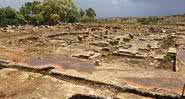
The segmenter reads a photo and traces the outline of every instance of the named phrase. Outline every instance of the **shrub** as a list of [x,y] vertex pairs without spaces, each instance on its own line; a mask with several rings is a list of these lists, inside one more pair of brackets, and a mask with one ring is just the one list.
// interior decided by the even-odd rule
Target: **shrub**
[[0,8],[0,18],[6,18],[11,19],[15,18],[16,14],[16,13],[15,9],[14,9],[10,7],[8,7],[2,8],[4,7]]
[[5,27],[3,26],[12,25],[16,25],[18,23],[16,19],[12,19],[4,18],[0,18],[0,26]]
[[25,22],[25,17],[21,14],[16,14],[16,17],[15,17],[18,23],[21,24]]
[[164,56],[164,60],[167,61],[173,61],[173,56],[169,55],[165,55],[167,56]]
[[70,23],[79,22],[80,17],[80,13],[79,13],[77,8],[74,8],[70,9],[67,15],[67,19],[66,17],[67,21],[68,22]]
[[144,25],[151,24],[156,24],[162,21],[160,20],[162,19],[155,17],[144,17],[146,18],[141,18],[137,19],[137,23],[138,22],[141,24],[146,24]]
[[86,16],[88,17],[92,17],[92,18],[96,17],[96,13],[94,9],[90,8],[86,10]]
[[40,14],[33,14],[30,19],[32,24],[35,25],[40,25],[44,23],[44,17]]
[[15,10],[10,7],[6,7],[4,8],[0,8],[0,26],[15,25],[17,25],[18,24],[20,20],[19,21],[19,17],[17,17],[18,15]]
[[85,18],[81,18],[80,21],[80,22],[85,23],[90,23],[97,22],[97,19],[96,18],[88,17],[83,17]]
[[80,13],[80,17],[84,17],[85,15],[85,10],[84,12],[81,8],[79,12]]
[[50,24],[54,25],[59,23],[60,21],[60,16],[57,14],[51,14],[50,17]]

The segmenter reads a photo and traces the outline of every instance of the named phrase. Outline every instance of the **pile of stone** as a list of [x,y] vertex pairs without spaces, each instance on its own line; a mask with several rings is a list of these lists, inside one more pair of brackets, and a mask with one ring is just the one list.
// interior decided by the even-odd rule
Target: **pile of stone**
[[109,43],[105,41],[96,41],[92,43],[94,45],[100,47],[105,47],[109,45]]
[[121,48],[116,51],[112,53],[114,54],[114,55],[125,56],[135,57],[136,55],[137,53],[138,55],[139,51],[135,49],[130,49],[132,48],[128,49],[123,49]]
[[69,35],[89,35],[89,32],[62,32],[60,33],[52,33],[45,36],[48,38],[52,38],[60,36]]
[[16,31],[11,27],[3,27],[5,28],[1,28],[0,31],[3,32],[7,32],[12,33]]

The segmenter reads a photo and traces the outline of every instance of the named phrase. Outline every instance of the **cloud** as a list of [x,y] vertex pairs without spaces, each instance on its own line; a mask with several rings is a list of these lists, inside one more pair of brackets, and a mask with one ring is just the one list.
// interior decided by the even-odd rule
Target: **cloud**
[[[74,0],[76,4],[77,4],[79,8],[86,9],[91,7],[91,8],[95,9],[97,13],[97,17],[111,17],[118,16],[116,17],[131,16],[140,16],[165,15],[176,14],[185,13],[185,0]],[[0,7],[11,6],[17,9],[24,3],[28,1],[33,1],[31,0],[0,0]]]

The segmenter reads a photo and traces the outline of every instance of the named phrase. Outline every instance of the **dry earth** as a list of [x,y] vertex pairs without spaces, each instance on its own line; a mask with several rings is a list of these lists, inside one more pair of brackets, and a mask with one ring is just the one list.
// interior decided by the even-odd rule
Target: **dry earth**
[[[94,81],[97,81],[122,87],[127,86],[131,86],[136,88],[140,88],[148,90],[152,92],[161,93],[172,95],[181,95],[183,86],[185,82],[185,67],[184,63],[185,59],[185,26],[181,25],[149,25],[127,24],[98,24],[65,24],[53,26],[30,26],[30,25],[14,27],[10,26],[5,28],[1,28],[0,37],[0,59],[12,62],[15,64],[27,66],[33,68],[41,68],[49,66],[56,67],[51,71],[72,76],[79,77]],[[132,93],[116,92],[108,89],[104,89],[86,85],[85,83],[82,84],[58,79],[37,73],[28,72],[16,69],[0,69],[0,98],[15,99],[74,99],[83,98],[83,95],[87,95],[88,98],[97,99],[101,98],[112,99],[122,98],[125,99],[132,99],[151,98],[137,95]],[[169,48],[177,48],[177,62],[178,72],[173,72],[173,61],[168,61],[163,57],[167,55]],[[75,97],[71,97],[74,95],[78,95]]]

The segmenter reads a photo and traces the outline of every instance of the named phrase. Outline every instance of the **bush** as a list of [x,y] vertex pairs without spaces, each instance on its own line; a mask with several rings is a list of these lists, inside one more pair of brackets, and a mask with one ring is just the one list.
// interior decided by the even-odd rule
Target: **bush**
[[140,18],[136,21],[139,22],[141,24],[146,24],[144,25],[151,24],[156,24],[162,21],[161,20],[160,18],[152,17],[146,17],[148,18],[144,17],[146,18]]
[[18,23],[21,24],[25,22],[25,17],[24,16],[20,14],[16,14],[16,17],[15,17]]
[[86,10],[86,16],[89,17],[95,18],[96,17],[96,13],[94,9],[90,8]]
[[54,25],[59,23],[60,21],[60,16],[57,14],[51,14],[50,17],[50,24]]
[[40,14],[33,14],[30,19],[32,24],[35,25],[40,25],[44,23],[44,17]]
[[14,19],[16,15],[16,13],[15,9],[14,9],[10,7],[6,7],[4,8],[0,8],[0,18],[3,18]]
[[70,23],[79,22],[79,18],[74,16],[72,16],[68,18],[67,22]]
[[165,55],[167,56],[164,56],[164,60],[167,61],[173,61],[174,57],[173,59],[173,56],[169,55]]
[[20,21],[20,17],[16,12],[15,10],[10,7],[6,7],[4,8],[0,8],[0,26],[15,25],[17,25]]
[[77,8],[75,7],[74,7],[70,9],[67,14],[66,18],[66,22],[72,23],[77,22],[79,22],[80,17],[80,13],[79,13]]
[[12,25],[16,25],[17,24],[17,20],[15,19],[2,18],[0,20],[0,26],[5,27],[3,26]]
[[85,18],[81,18],[80,21],[80,22],[85,23],[90,23],[97,22],[97,19],[96,18],[88,17],[83,17]]

